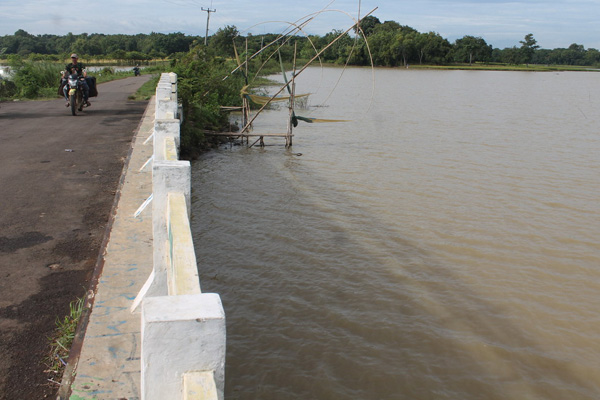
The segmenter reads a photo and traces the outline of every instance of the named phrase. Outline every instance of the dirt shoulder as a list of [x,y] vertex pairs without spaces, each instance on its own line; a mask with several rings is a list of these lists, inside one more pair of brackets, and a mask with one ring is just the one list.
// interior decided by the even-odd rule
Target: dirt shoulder
[[48,352],[48,338],[53,334],[56,319],[67,315],[70,302],[84,295],[98,257],[124,162],[129,150],[134,131],[138,125],[147,103],[127,101],[127,97],[149,78],[145,76],[105,83],[99,86],[100,96],[92,99],[92,107],[82,114],[73,118],[61,99],[37,102],[2,103],[0,107],[0,289],[0,366],[0,399],[40,399],[53,397],[59,386],[48,381],[42,361]]

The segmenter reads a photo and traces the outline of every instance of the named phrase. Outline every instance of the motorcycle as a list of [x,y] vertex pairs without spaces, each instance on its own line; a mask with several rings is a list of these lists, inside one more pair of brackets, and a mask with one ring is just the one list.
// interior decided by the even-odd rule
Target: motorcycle
[[140,68],[137,66],[133,68],[134,74],[134,76],[140,76],[141,72],[140,74]]
[[66,78],[63,78],[63,84],[67,86],[68,96],[71,111],[73,116],[77,116],[77,111],[81,112],[86,105],[83,99],[83,82],[85,78],[79,75],[75,72],[73,72],[66,76]]

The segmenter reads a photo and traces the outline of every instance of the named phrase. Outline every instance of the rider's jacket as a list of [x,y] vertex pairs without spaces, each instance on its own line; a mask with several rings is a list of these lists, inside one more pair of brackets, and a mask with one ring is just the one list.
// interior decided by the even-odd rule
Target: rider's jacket
[[77,62],[79,63],[73,64],[74,63],[69,63],[66,67],[67,74],[71,73],[72,69],[75,69],[78,75],[82,75],[85,68],[84,64]]

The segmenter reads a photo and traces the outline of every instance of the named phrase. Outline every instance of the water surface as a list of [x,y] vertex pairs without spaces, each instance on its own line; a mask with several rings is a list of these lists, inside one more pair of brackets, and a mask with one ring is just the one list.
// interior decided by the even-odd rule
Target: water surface
[[[546,73],[459,71],[376,70],[374,88],[370,69],[348,69],[336,86],[341,70],[310,68],[299,77],[297,92],[312,92],[308,109],[296,111],[303,116],[352,120],[346,123],[302,124],[294,130],[294,146],[287,151],[277,139],[266,138],[267,148],[224,147],[193,163],[193,226],[203,291],[221,294],[227,317],[226,399],[600,399],[600,317],[599,313],[600,267],[600,75],[593,73]],[[285,108],[256,120],[255,132],[285,132]]]

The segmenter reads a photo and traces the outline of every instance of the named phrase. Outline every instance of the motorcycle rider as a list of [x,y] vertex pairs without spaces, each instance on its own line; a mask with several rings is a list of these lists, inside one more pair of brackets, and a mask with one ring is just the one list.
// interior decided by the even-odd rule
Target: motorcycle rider
[[[66,66],[65,71],[62,77],[65,81],[69,74],[76,72],[79,76],[83,76],[84,78],[81,82],[83,90],[83,100],[85,105],[89,107],[91,104],[88,99],[89,99],[89,87],[85,78],[87,78],[87,72],[85,68],[84,64],[78,62],[78,55],[74,52],[71,56],[71,62]],[[68,92],[68,85],[63,86],[63,91],[66,101],[67,99],[66,107],[70,107]]]

